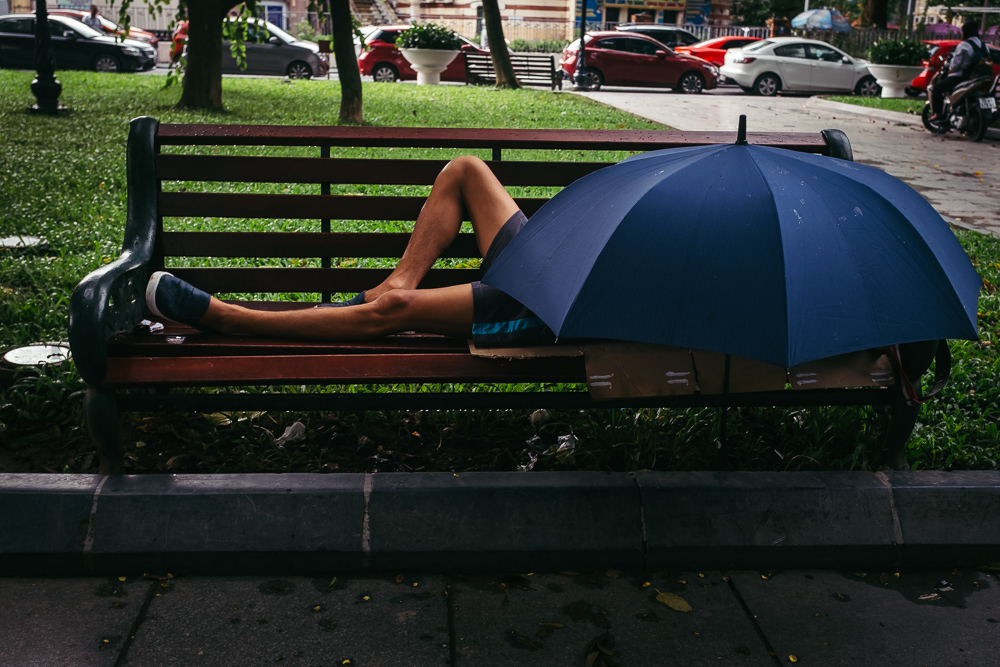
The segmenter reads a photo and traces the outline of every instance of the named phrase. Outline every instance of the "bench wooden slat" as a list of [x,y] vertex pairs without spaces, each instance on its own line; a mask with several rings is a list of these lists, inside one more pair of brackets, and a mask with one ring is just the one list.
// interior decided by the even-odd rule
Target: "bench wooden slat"
[[[517,79],[521,84],[530,85],[543,85],[552,89],[561,88],[561,81],[556,65],[555,55],[539,54],[510,54],[511,65]],[[490,55],[471,52],[463,52],[467,84],[494,84],[496,79],[494,64]]]
[[[159,213],[165,217],[204,217],[227,218],[366,220],[416,220],[427,197],[273,194],[250,194],[179,192],[161,192],[158,197]],[[543,198],[514,198],[522,211],[529,217],[548,200]]]
[[[170,267],[169,271],[178,277],[210,293],[264,293],[281,292],[306,293],[329,292],[358,292],[379,284],[391,273],[391,269],[365,268],[248,268],[226,267]],[[431,269],[420,284],[419,288],[434,288],[467,283],[480,279],[479,269],[449,269]]]
[[[448,160],[371,159],[197,155],[177,154],[160,154],[155,157],[157,173],[160,179],[166,181],[241,182],[264,183],[308,183],[406,185],[431,185]],[[554,166],[551,162],[527,161],[488,161],[487,164],[505,186],[564,186],[613,162],[564,162]]]
[[[346,341],[340,342],[261,338],[249,336],[230,336],[202,333],[183,325],[167,322],[163,334],[135,334],[123,332],[112,337],[109,342],[109,354],[114,357],[146,357],[257,356],[265,354],[299,355],[312,354],[391,354],[398,353],[421,354],[467,354],[469,350],[467,339],[427,334],[400,334],[369,341]],[[182,336],[185,340],[180,344],[169,338]],[[263,301],[252,305],[264,305]],[[315,304],[300,304],[311,307]]]
[[[165,232],[161,236],[164,255],[174,257],[251,257],[270,258],[277,257],[298,258],[341,257],[400,258],[410,237],[410,233],[365,232]],[[479,258],[481,254],[473,234],[464,232],[440,256],[448,258]]]
[[523,360],[486,359],[465,354],[399,354],[221,356],[175,357],[135,357],[111,359],[103,387],[155,387],[270,384],[291,381],[298,383],[371,383],[464,382],[474,378],[476,383],[507,382],[585,382],[584,360],[580,357],[558,357]]
[[[334,126],[214,125],[201,124],[159,124],[156,141],[161,145],[296,146],[393,147],[438,148],[445,146],[452,148],[544,149],[565,148],[572,145],[573,150],[647,151],[656,149],[713,144],[736,143],[736,132],[640,130],[579,130],[557,129],[403,128]],[[748,143],[816,153],[828,153],[828,145],[819,133],[764,133],[748,132]]]

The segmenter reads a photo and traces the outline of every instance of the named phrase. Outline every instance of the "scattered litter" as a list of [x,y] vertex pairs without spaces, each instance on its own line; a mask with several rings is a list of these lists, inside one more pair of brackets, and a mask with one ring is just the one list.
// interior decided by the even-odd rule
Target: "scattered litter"
[[304,440],[306,436],[306,427],[301,421],[297,421],[290,426],[286,428],[282,436],[277,439],[274,443],[279,447],[283,447],[285,444],[297,442]]
[[517,470],[524,472],[532,470],[538,459],[538,455],[525,449],[522,453],[522,457],[527,457],[527,462],[517,465]]
[[919,596],[918,600],[924,601],[937,600],[941,598],[940,594],[934,593],[930,594],[926,594]]

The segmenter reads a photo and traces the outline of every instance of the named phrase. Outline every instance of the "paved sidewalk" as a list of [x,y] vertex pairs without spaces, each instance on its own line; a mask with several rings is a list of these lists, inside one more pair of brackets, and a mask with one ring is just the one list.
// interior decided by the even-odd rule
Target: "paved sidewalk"
[[786,97],[764,98],[752,96],[723,94],[682,95],[667,91],[643,89],[613,91],[603,90],[591,93],[576,93],[681,130],[708,130],[736,131],[740,113],[748,116],[748,131],[819,131],[825,129],[840,129],[847,133],[853,147],[856,161],[879,168],[905,181],[924,196],[941,214],[961,225],[1000,236],[1000,132],[991,129],[991,136],[979,143],[951,134],[936,138],[923,128],[919,116],[871,109],[828,101],[818,97]]
[[[619,572],[450,576],[406,573],[356,578],[342,576],[166,577],[166,573],[103,579],[0,579],[0,643],[5,667],[51,666],[282,665],[426,666],[439,665],[554,667],[563,665],[682,666],[731,665],[762,667],[795,664],[812,666],[859,665],[982,667],[998,664],[995,653],[1000,634],[1000,590],[993,572],[945,569],[899,572],[844,572],[826,571],[635,573]],[[672,594],[691,607],[689,612],[676,611],[656,599],[658,593]]]

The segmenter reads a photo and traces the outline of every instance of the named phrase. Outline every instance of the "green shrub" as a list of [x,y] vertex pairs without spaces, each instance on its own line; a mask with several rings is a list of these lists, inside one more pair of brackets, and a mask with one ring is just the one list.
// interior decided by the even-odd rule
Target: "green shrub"
[[917,41],[906,39],[901,40],[881,40],[874,43],[866,53],[865,59],[874,64],[898,65],[903,66],[919,66],[928,56],[927,46]]
[[463,42],[457,33],[443,26],[431,23],[417,24],[409,28],[399,37],[396,43],[397,48],[404,49],[420,49],[459,50]]
[[511,42],[510,47],[512,51],[523,53],[561,53],[569,42],[569,40],[561,40],[555,39],[551,40],[529,41],[522,39],[516,39]]
[[303,19],[295,25],[292,31],[298,39],[308,41],[317,41],[318,33],[313,27],[310,21]]

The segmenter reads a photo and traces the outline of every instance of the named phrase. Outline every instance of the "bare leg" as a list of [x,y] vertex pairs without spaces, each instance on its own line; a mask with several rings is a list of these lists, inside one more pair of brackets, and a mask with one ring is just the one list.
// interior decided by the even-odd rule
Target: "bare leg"
[[225,303],[212,297],[207,311],[199,322],[206,327],[227,334],[249,334],[270,337],[337,341],[356,340],[367,340],[399,332],[414,330],[453,336],[467,336],[471,334],[473,318],[472,285],[465,284],[436,289],[414,290],[391,290],[372,302],[346,308],[332,308],[279,311],[260,311]]
[[496,234],[504,224],[519,208],[483,161],[471,156],[463,156],[450,161],[436,179],[431,192],[419,215],[405,252],[394,270],[386,280],[366,293],[366,302],[372,302],[388,291],[398,289],[415,289],[444,249],[457,237],[463,218],[467,215],[471,221],[481,255],[485,255]]
[[271,337],[323,340],[365,340],[403,331],[417,330],[445,335],[466,336],[471,334],[473,315],[472,287],[468,284],[437,289],[417,290],[417,286],[440,254],[456,238],[464,216],[471,220],[481,254],[485,255],[497,232],[519,208],[485,164],[477,158],[466,156],[451,161],[440,173],[419,216],[407,247],[397,267],[384,282],[366,293],[365,303],[353,307],[276,311],[259,311],[225,303],[211,296],[205,314],[186,315],[181,321],[196,320],[199,328],[230,334],[242,333]]

